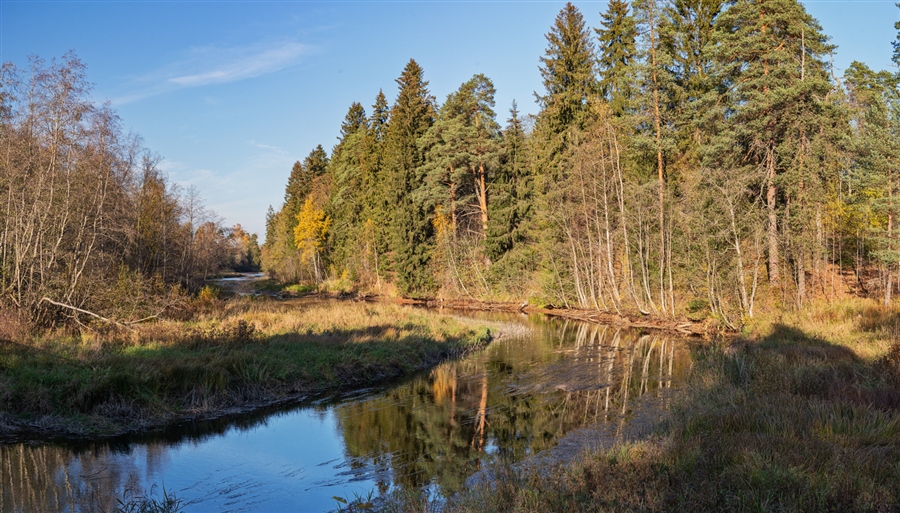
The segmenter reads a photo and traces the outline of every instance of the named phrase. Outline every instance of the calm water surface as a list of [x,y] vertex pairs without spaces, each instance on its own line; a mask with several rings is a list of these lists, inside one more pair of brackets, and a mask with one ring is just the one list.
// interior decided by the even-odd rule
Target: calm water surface
[[687,343],[659,334],[628,331],[576,322],[491,313],[481,318],[525,326],[495,341],[487,350],[462,360],[447,363],[393,386],[327,401],[262,412],[227,421],[198,423],[153,434],[100,443],[0,445],[0,512],[62,512],[113,511],[126,489],[139,494],[164,487],[186,501],[185,512],[287,512],[332,510],[338,504],[331,498],[376,495],[398,487],[423,487],[446,496],[460,489],[468,477],[486,464],[497,461],[517,461],[554,445],[561,436],[584,425],[600,422],[626,423],[636,408],[666,408],[666,390],[682,379],[690,364]]

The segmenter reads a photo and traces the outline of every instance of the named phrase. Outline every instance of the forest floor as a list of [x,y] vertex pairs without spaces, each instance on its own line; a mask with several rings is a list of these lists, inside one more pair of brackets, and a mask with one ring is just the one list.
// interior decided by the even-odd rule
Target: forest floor
[[688,383],[682,386],[666,418],[649,429],[638,430],[628,439],[596,443],[573,461],[533,465],[500,466],[491,470],[492,480],[483,480],[447,502],[432,503],[424,494],[400,493],[382,504],[385,511],[503,512],[598,511],[900,511],[900,310],[857,299],[813,305],[798,313],[770,315],[749,325],[742,334],[705,344],[694,350],[694,368]]
[[214,418],[352,388],[362,388],[406,375],[486,346],[494,334],[486,323],[466,323],[434,312],[404,308],[393,304],[322,301],[316,297],[277,302],[268,298],[245,297],[223,301],[212,298],[194,305],[196,311],[190,321],[161,320],[137,327],[133,332],[117,329],[51,334],[24,340],[0,340],[0,440],[63,437],[101,437],[157,427],[186,420]]

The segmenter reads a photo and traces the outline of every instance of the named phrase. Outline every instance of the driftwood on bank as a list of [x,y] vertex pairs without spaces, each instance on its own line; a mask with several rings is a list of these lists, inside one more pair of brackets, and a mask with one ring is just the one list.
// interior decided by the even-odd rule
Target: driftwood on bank
[[70,310],[90,316],[110,324],[132,331],[135,330],[130,326],[158,318],[161,312],[157,314],[133,321],[121,322],[107,318],[93,312],[67,304],[55,301],[47,297],[43,297],[40,302],[46,302],[59,307]]
[[706,324],[685,319],[667,319],[638,316],[595,310],[563,308],[541,308],[532,306],[525,302],[489,302],[473,300],[455,300],[424,298],[400,298],[396,301],[401,304],[475,311],[497,311],[531,313],[539,313],[549,316],[620,327],[660,330],[679,333],[687,335],[703,335],[709,332]]

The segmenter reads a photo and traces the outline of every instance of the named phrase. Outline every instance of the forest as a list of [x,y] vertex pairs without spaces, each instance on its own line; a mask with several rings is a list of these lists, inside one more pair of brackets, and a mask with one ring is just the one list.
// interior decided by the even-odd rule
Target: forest
[[[161,158],[143,146],[139,136],[125,132],[110,105],[92,102],[84,64],[72,53],[49,64],[35,56],[28,71],[4,63],[0,95],[0,189],[6,201],[0,216],[0,284],[5,311],[42,323],[81,308],[115,319],[139,319],[169,308],[178,296],[199,290],[205,278],[227,269],[262,268],[282,283],[308,282],[323,290],[409,296],[508,301],[669,317],[711,318],[728,330],[740,328],[760,309],[799,308],[813,299],[849,296],[878,297],[887,305],[900,284],[900,229],[895,227],[900,99],[897,72],[873,70],[857,61],[837,77],[831,63],[835,47],[798,1],[613,0],[592,29],[576,6],[567,3],[553,22],[538,66],[543,82],[537,115],[523,115],[513,101],[506,115],[497,115],[492,80],[480,73],[465,81],[441,103],[430,93],[423,69],[412,58],[399,76],[394,104],[379,90],[370,109],[354,101],[341,124],[339,141],[328,153],[321,144],[292,166],[281,207],[267,212],[264,245],[238,225],[228,229],[193,188],[182,190],[159,169]],[[900,64],[900,46],[894,41],[894,61]]]
[[[72,52],[49,62],[33,56],[25,69],[5,62],[0,69],[0,450],[0,511],[61,510],[67,493],[87,511],[179,511],[205,483],[220,487],[201,496],[253,508],[248,492],[276,496],[246,480],[258,449],[228,451],[240,481],[189,475],[194,485],[161,490],[163,502],[127,489],[124,475],[74,474],[71,487],[67,465],[116,469],[93,455],[150,452],[164,455],[169,428],[182,429],[192,451],[212,440],[216,473],[222,468],[221,432],[274,425],[310,406],[320,427],[260,432],[279,456],[307,434],[334,434],[341,456],[258,468],[292,502],[312,488],[351,511],[366,509],[375,494],[383,511],[896,511],[900,501],[900,272],[900,73],[854,62],[839,74],[832,63],[836,48],[798,0],[610,0],[602,13],[584,13],[568,2],[548,27],[545,53],[534,57],[542,82],[535,115],[495,103],[496,87],[486,74],[474,74],[439,102],[417,60],[409,59],[392,90],[373,90],[374,102],[353,101],[343,119],[313,121],[341,128],[335,146],[317,145],[289,171],[282,204],[267,211],[264,239],[208,209],[197,187],[182,187],[166,174],[164,160],[124,126],[110,104],[94,102],[85,64]],[[601,431],[585,435],[572,460],[523,467],[576,430],[605,423]],[[177,449],[133,472],[172,486]],[[338,496],[355,471],[375,475],[368,497]],[[47,441],[68,440],[113,444],[76,451]],[[306,470],[324,468],[338,474],[301,486]],[[444,304],[498,309],[466,315]],[[900,67],[900,21],[893,46],[893,63]],[[669,337],[686,324],[698,337]],[[510,456],[490,469],[483,457]]]
[[206,208],[197,188],[182,189],[158,168],[162,158],[143,146],[140,136],[124,132],[119,118],[109,105],[92,102],[84,64],[71,52],[58,61],[48,62],[33,56],[29,69],[21,70],[5,62],[0,77],[0,190],[5,201],[0,216],[0,326],[2,338],[19,339],[23,330],[64,320],[80,323],[92,316],[128,322],[175,311],[190,293],[198,292],[205,279],[227,269],[249,270],[259,263],[259,249],[255,234],[249,234],[238,225],[226,229],[218,215]]
[[[350,105],[331,155],[320,144],[292,168],[280,210],[269,209],[261,261],[265,270],[283,282],[308,281],[326,289],[421,297],[446,297],[509,301],[670,317],[693,315],[715,319],[723,328],[738,329],[761,309],[796,309],[817,298],[864,296],[890,302],[900,282],[900,231],[895,225],[900,156],[898,75],[855,62],[838,77],[831,63],[835,47],[797,0],[750,1],[692,0],[612,0],[593,29],[574,5],[567,4],[552,23],[539,64],[544,90],[535,94],[541,109],[535,116],[520,114],[515,103],[498,118],[493,81],[482,73],[469,78],[441,103],[430,93],[422,66],[411,59],[399,76],[393,105],[380,90],[368,112],[360,102]],[[900,64],[900,46],[894,41],[894,62]]]

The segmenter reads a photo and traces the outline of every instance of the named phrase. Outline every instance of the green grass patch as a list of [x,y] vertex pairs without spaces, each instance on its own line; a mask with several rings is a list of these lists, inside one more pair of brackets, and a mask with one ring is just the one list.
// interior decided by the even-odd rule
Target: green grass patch
[[307,283],[302,284],[298,283],[290,284],[283,283],[269,278],[258,280],[252,282],[253,288],[259,291],[272,292],[285,292],[297,295],[312,293],[317,292],[316,285]]
[[491,339],[487,327],[464,325],[433,313],[385,305],[364,305],[334,302],[235,301],[219,302],[213,313],[192,322],[161,322],[141,327],[139,332],[38,340],[25,343],[4,342],[0,347],[0,411],[7,424],[36,427],[50,426],[49,430],[83,434],[107,434],[162,423],[192,415],[212,414],[224,409],[266,403],[284,398],[368,385],[406,375],[453,356],[482,347]]

